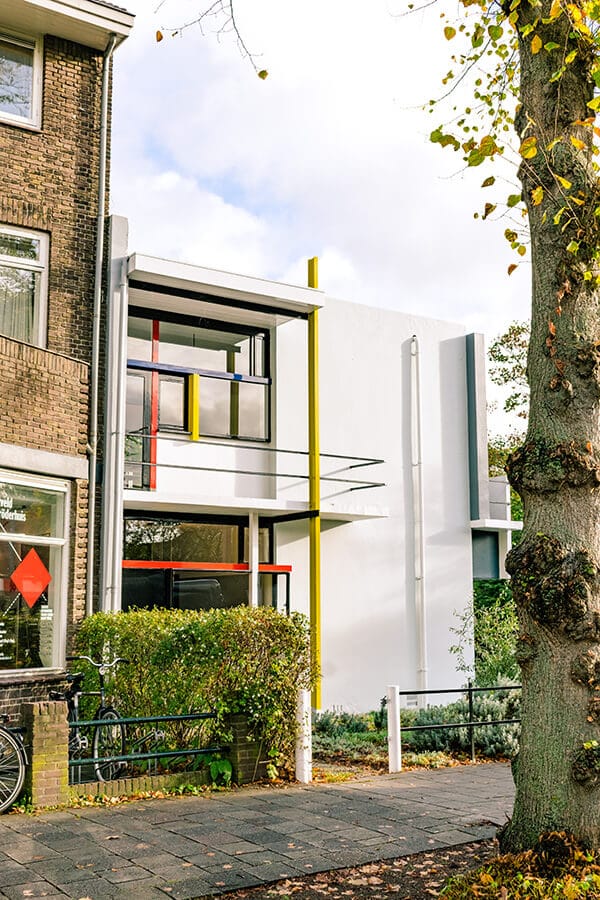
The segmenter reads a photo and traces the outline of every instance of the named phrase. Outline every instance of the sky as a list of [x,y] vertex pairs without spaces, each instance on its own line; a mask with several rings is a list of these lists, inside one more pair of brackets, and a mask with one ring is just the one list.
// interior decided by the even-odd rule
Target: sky
[[[429,114],[422,106],[446,90],[440,81],[450,67],[451,46],[444,38],[437,6],[412,15],[402,15],[406,3],[394,0],[239,0],[235,8],[238,28],[257,65],[270,73],[261,81],[231,32],[218,33],[223,20],[208,20],[203,30],[193,24],[172,38],[169,31],[194,20],[210,3],[196,0],[127,0],[127,8],[137,15],[132,35],[117,51],[114,68],[111,211],[130,219],[130,250],[296,284],[306,284],[306,259],[318,255],[320,286],[327,294],[345,299],[463,323],[468,331],[482,331],[489,342],[513,320],[528,318],[531,271],[527,259],[517,261],[503,236],[508,220],[475,220],[474,212],[518,189],[510,168],[465,170],[459,155],[428,142],[429,132],[453,116],[449,105]],[[505,179],[500,190],[479,187],[490,173]],[[507,266],[518,261],[520,267],[508,277]],[[154,38],[157,28],[166,36],[159,44]],[[498,417],[495,431],[505,427]]]

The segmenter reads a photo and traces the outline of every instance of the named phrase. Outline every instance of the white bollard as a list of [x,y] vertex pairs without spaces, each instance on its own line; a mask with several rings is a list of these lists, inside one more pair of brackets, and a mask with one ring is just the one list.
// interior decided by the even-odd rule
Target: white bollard
[[388,754],[389,762],[388,767],[389,773],[401,772],[402,768],[401,746],[400,713],[399,688],[397,685],[390,685],[387,689],[387,715],[388,737]]
[[295,772],[297,781],[301,783],[312,783],[312,740],[311,717],[311,696],[308,690],[298,690],[297,711],[298,733],[295,754]]

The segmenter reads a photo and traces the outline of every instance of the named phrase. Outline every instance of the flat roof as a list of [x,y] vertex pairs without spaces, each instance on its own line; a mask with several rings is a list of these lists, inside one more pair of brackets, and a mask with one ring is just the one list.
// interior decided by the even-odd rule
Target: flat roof
[[318,290],[200,266],[133,253],[128,259],[128,269],[131,305],[142,305],[148,308],[165,308],[165,298],[169,297],[169,308],[179,312],[217,318],[227,309],[229,318],[234,322],[238,317],[249,324],[248,311],[255,313],[256,324],[279,324],[292,318],[306,318],[310,312],[324,305],[324,293]]
[[2,0],[2,8],[0,12],[0,29],[12,30],[27,35],[54,35],[99,50],[104,50],[112,33],[122,42],[129,34],[134,24],[134,15],[122,8],[100,0]]

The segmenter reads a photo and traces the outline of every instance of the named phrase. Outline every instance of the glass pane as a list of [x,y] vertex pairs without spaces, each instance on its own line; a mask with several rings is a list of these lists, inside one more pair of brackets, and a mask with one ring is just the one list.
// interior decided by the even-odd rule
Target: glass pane
[[239,559],[239,529],[237,525],[185,522],[166,520],[125,519],[124,558],[135,560],[181,562],[237,563]]
[[122,574],[122,607],[123,611],[133,608],[161,608],[170,607],[167,590],[168,582],[168,572],[161,570],[130,569],[124,568]]
[[204,377],[200,379],[200,431],[203,435],[226,436],[231,435],[230,409],[231,387],[238,384],[227,380]]
[[183,378],[179,379],[161,376],[159,384],[159,427],[175,428],[182,429],[185,427],[185,416],[184,412],[185,392],[185,382]]
[[0,39],[0,111],[28,119],[32,117],[33,69],[33,49],[17,45],[5,40]]
[[199,610],[215,608],[228,608],[248,604],[249,579],[247,574],[228,574],[202,575],[197,572],[175,571],[173,586],[173,606],[180,609],[190,609]]
[[128,374],[127,379],[126,404],[125,470],[124,479],[126,488],[141,488],[144,484],[144,455],[146,439],[143,435],[145,428],[145,388],[146,380],[144,376]]
[[251,374],[260,377],[266,377],[267,373],[265,355],[265,341],[263,335],[255,335],[254,342],[254,370]]
[[128,324],[127,358],[144,361],[151,361],[152,357],[152,320],[133,317],[129,317]]
[[248,335],[231,333],[168,322],[160,322],[159,362],[197,369],[202,369],[220,372],[234,372],[240,374],[249,374],[249,351],[250,339]]
[[40,256],[40,241],[34,238],[0,232],[0,254],[2,255],[32,260],[39,260]]
[[16,340],[32,344],[34,340],[35,305],[39,287],[39,273],[0,264],[0,332]]
[[[59,595],[60,549],[36,546],[17,542],[0,541],[0,669],[18,669],[51,666],[55,663],[54,654],[55,630],[60,624],[56,610],[56,602]],[[36,597],[36,589],[28,595],[29,604],[11,579],[20,563],[26,564],[32,558],[28,555],[33,549],[36,555],[36,565],[47,571],[51,578],[47,587]],[[24,591],[31,590],[32,581],[25,577],[19,580]]]
[[238,382],[239,392],[239,419],[238,432],[239,436],[254,439],[266,440],[268,436],[266,411],[267,407],[267,396],[268,386],[250,382]]
[[64,494],[22,485],[0,481],[0,533],[17,533],[38,536],[63,538],[64,534]]
[[[270,532],[268,528],[259,528],[259,563],[263,563],[267,564],[271,562],[270,549]],[[244,529],[244,552],[243,563],[249,563],[249,530],[246,526]]]

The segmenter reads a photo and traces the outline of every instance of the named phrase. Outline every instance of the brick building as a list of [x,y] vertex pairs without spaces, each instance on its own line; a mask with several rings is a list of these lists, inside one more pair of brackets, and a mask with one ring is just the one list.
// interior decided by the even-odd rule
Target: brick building
[[109,89],[112,54],[131,29],[133,16],[100,0],[82,0],[76,4],[59,0],[4,0],[0,10],[0,361],[0,687],[0,710],[12,711],[23,697],[46,699],[49,685],[64,672],[64,658],[70,632],[92,605],[92,582],[87,573],[94,565],[94,529],[88,529],[90,483],[94,486],[96,467],[95,445],[100,322],[102,316],[101,251],[107,192],[110,114]]

